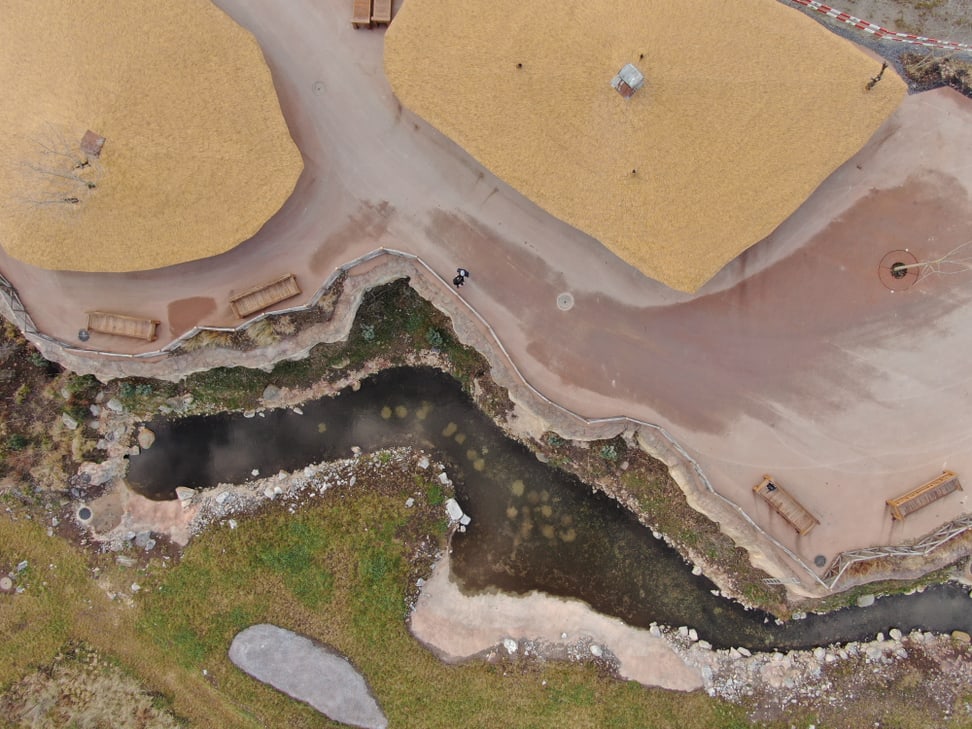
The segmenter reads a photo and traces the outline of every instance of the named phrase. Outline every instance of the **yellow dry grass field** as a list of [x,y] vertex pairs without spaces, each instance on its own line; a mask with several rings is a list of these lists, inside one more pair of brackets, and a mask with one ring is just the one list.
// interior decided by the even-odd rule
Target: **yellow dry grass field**
[[[0,179],[0,244],[16,259],[47,269],[112,272],[152,269],[219,254],[253,236],[290,196],[304,164],[283,117],[264,56],[253,36],[207,0],[30,0],[0,0],[0,126],[5,144],[6,168]],[[79,141],[89,128],[107,139],[99,159],[81,153]]]
[[[896,107],[907,87],[890,69],[870,92],[864,87],[881,65],[800,13],[773,0],[585,0],[568,0],[551,5],[504,0],[455,3],[438,0],[407,0],[385,36],[386,75],[401,102],[459,144],[479,162],[549,212],[594,237],[625,261],[675,289],[693,293],[738,254],[768,235],[801,205],[827,176],[861,148]],[[627,62],[636,65],[646,77],[645,86],[628,100],[613,89],[610,81]]]

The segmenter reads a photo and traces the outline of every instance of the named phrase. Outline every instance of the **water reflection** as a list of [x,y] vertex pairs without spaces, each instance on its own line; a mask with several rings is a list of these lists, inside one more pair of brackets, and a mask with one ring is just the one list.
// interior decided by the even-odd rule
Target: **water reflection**
[[498,589],[519,593],[535,590],[583,599],[599,611],[644,628],[652,622],[690,626],[716,647],[745,646],[751,649],[794,648],[868,638],[891,627],[943,630],[972,629],[967,592],[955,587],[937,587],[919,596],[885,598],[866,610],[850,609],[777,627],[764,613],[745,611],[738,604],[712,594],[716,586],[703,576],[694,576],[681,558],[610,499],[594,492],[579,480],[539,462],[527,448],[511,440],[470,402],[453,379],[434,370],[405,368],[383,372],[363,382],[360,390],[302,405],[303,416],[288,410],[266,412],[262,418],[224,415],[149,422],[157,437],[154,447],[131,459],[129,482],[151,498],[173,498],[176,486],[203,487],[246,480],[255,469],[263,474],[298,469],[311,462],[350,456],[353,445],[368,451],[401,444],[434,450],[450,467],[460,503],[473,520],[467,532],[453,541],[453,572],[467,591]]

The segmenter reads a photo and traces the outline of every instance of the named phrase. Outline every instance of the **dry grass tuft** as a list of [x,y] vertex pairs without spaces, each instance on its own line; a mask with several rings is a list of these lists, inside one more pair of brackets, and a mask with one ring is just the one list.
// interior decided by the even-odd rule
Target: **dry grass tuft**
[[194,336],[184,341],[179,349],[185,352],[190,352],[208,348],[233,348],[234,334],[230,332],[221,332],[205,330],[199,332]]
[[[302,160],[281,114],[270,72],[255,38],[207,0],[172,0],[168,2],[79,0],[69,3],[47,0],[26,3],[0,0],[0,85],[4,90],[0,124],[4,131],[5,174],[0,175],[0,240],[11,255],[34,266],[63,270],[126,271],[151,269],[220,254],[252,236],[290,195],[302,169]],[[78,145],[88,129],[108,138],[99,159],[82,153]]]
[[245,335],[256,347],[264,347],[269,346],[279,341],[279,336],[275,330],[273,323],[270,319],[262,319],[252,324],[245,329]]
[[[881,65],[802,14],[773,0],[714,3],[703,0],[633,0],[560,3],[548,19],[532,4],[509,0],[470,4],[408,0],[385,35],[385,70],[398,99],[462,146],[481,163],[552,214],[595,237],[622,259],[673,288],[694,292],[729,261],[766,236],[795,211],[827,176],[861,148],[899,103],[907,87],[891,72],[869,93],[864,87]],[[626,101],[610,85],[612,77],[629,61],[646,75],[646,86]]]

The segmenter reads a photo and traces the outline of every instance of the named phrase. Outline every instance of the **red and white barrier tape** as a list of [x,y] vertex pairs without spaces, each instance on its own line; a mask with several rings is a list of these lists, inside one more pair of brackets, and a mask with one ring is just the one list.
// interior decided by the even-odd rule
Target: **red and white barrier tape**
[[930,47],[972,52],[972,44],[968,44],[941,40],[916,35],[895,32],[856,17],[815,0],[791,0],[791,2],[810,8],[865,32],[873,34],[879,39],[906,43]]

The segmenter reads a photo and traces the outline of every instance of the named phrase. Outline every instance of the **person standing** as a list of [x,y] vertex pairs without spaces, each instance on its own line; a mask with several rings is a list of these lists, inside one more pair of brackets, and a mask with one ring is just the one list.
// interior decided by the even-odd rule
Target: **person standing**
[[464,285],[464,276],[458,273],[453,280],[453,284],[458,288]]

